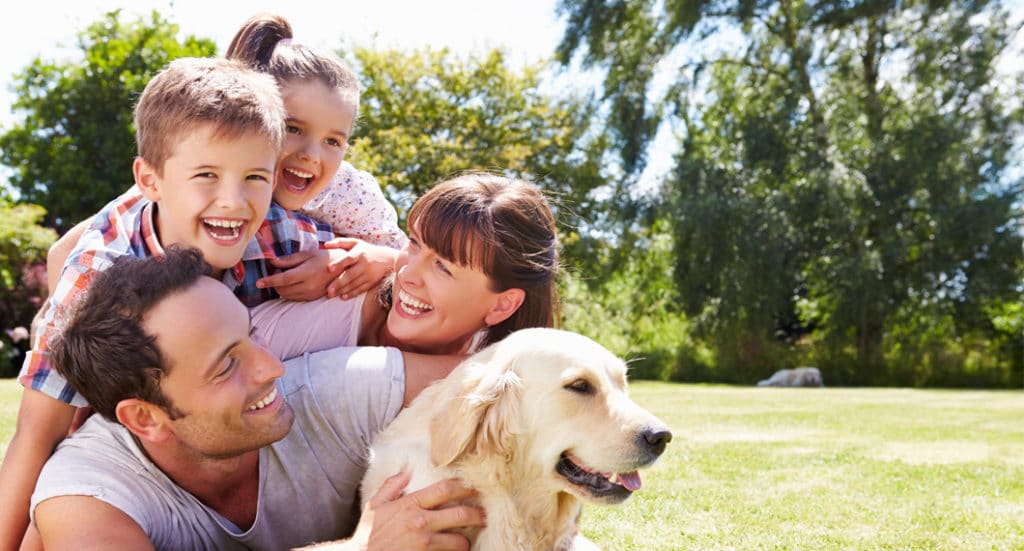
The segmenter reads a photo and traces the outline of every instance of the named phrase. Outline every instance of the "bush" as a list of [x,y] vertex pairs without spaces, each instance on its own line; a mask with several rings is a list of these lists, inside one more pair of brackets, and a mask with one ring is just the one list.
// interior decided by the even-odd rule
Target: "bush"
[[11,377],[16,375],[20,368],[20,360],[29,346],[29,340],[19,338],[21,332],[31,327],[31,321],[47,296],[45,258],[48,248],[57,238],[56,231],[38,225],[45,215],[45,209],[36,205],[26,204],[12,205],[0,198],[0,302],[0,377]]

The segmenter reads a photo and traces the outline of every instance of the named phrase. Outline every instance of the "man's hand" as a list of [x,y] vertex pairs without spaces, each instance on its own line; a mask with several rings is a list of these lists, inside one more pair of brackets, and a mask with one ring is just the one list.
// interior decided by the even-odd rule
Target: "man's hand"
[[327,294],[329,298],[339,297],[348,299],[375,288],[383,278],[393,271],[398,251],[392,248],[370,244],[360,239],[341,237],[325,243],[324,247],[333,250],[329,270],[338,277],[328,285]]
[[255,284],[260,288],[273,287],[283,299],[294,301],[308,301],[317,299],[325,296],[328,284],[334,279],[335,275],[328,269],[331,258],[331,252],[324,249],[316,251],[303,251],[271,260],[270,263],[275,267],[288,270],[261,278]]
[[403,471],[389,478],[366,505],[352,538],[344,543],[316,547],[316,549],[409,550],[469,550],[469,542],[463,535],[444,531],[459,527],[482,526],[486,523],[483,509],[466,505],[456,505],[440,508],[453,502],[475,496],[475,492],[454,479],[445,480],[403,496],[402,491],[412,477],[408,471]]

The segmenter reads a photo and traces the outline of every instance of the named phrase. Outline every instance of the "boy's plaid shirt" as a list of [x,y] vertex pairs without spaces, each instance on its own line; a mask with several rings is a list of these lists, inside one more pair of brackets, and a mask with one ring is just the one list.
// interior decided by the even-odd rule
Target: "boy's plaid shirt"
[[[60,374],[54,370],[49,358],[48,343],[58,332],[64,317],[81,298],[95,274],[108,268],[116,258],[124,256],[146,257],[163,254],[164,250],[157,238],[153,217],[154,206],[134,187],[107,205],[95,216],[66,261],[58,283],[47,302],[40,326],[33,336],[33,345],[24,362],[19,377],[21,384],[72,405],[80,407],[88,404]],[[267,260],[301,251],[315,250],[334,236],[328,226],[272,203],[265,220],[244,251],[241,261],[232,269],[225,272],[223,281],[245,305],[251,307],[279,297],[273,289],[257,289],[255,283],[261,277],[278,272]]]

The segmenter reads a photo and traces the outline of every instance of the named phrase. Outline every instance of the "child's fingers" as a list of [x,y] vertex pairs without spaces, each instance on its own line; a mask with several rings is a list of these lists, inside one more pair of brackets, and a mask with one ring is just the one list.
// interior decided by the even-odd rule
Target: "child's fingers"
[[279,292],[284,288],[299,283],[304,279],[303,275],[293,271],[286,271],[266,276],[256,281],[257,288],[276,288]]
[[348,255],[340,258],[332,258],[328,264],[328,270],[332,273],[341,273],[353,266],[359,263],[360,259],[358,256]]
[[375,282],[371,280],[371,278],[364,275],[345,281],[344,284],[337,290],[337,295],[344,299],[347,299],[369,291],[373,288]]
[[352,270],[344,272],[329,285],[327,292],[329,298],[340,297],[344,299],[348,299],[369,289],[370,285],[366,284],[366,277],[354,274]]
[[293,254],[270,259],[270,263],[276,267],[281,268],[290,268],[299,265],[313,257],[317,253],[309,251],[301,251]]
[[343,237],[339,237],[323,243],[323,247],[329,249],[339,249],[350,250],[361,242],[359,239]]

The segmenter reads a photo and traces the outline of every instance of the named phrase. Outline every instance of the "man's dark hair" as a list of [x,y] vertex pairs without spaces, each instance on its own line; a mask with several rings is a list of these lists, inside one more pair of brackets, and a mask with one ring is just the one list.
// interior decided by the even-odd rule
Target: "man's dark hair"
[[120,257],[109,268],[93,276],[83,301],[69,312],[70,317],[50,347],[53,365],[99,414],[116,423],[116,407],[123,399],[138,398],[162,407],[174,418],[181,415],[161,391],[160,383],[169,368],[157,345],[155,336],[147,334],[142,326],[144,317],[159,303],[172,294],[186,290],[202,277],[211,273],[211,269],[197,249],[170,246],[164,256],[146,258]]

